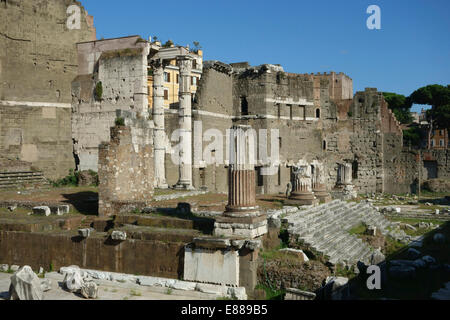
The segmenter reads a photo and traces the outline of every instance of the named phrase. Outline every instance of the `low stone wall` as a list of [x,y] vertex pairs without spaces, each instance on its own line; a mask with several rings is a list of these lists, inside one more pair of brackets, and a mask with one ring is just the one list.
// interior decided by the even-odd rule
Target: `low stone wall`
[[450,188],[450,179],[431,179],[424,182],[423,185],[424,188],[432,192],[449,192]]
[[[99,147],[99,164],[98,168],[99,184],[99,216],[108,216],[129,211],[131,209],[142,209],[148,205],[153,195],[153,177],[154,173],[153,156],[153,148],[151,142],[152,129],[148,123],[144,121],[138,123],[136,119],[136,127],[126,126],[116,126],[111,128],[111,139],[109,143],[102,143]],[[127,121],[133,121],[128,118]]]
[[6,231],[0,231],[0,255],[2,263],[13,265],[30,265],[35,271],[42,267],[48,271],[51,265],[54,270],[64,266],[77,265],[83,268],[94,269],[115,272],[125,272],[135,274],[174,278],[182,277],[184,261],[184,243],[178,242],[168,242],[130,239],[123,242],[115,242],[109,239],[92,237],[84,239],[66,234],[52,234]]
[[164,195],[155,196],[153,197],[153,201],[165,201],[170,200],[196,196],[206,194],[209,192],[207,191],[192,191],[188,192],[183,192]]
[[260,261],[258,268],[258,283],[268,285],[278,289],[285,288],[291,288],[305,290],[314,292],[321,288],[324,280],[331,275],[330,270],[324,265],[316,261],[311,261],[307,263],[301,263],[289,265],[280,261]]

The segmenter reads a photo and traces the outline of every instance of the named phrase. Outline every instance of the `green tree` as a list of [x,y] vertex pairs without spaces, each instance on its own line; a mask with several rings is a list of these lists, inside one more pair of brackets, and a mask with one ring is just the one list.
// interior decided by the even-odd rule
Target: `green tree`
[[197,53],[199,49],[200,51],[202,48],[202,47],[198,41],[194,41],[193,43],[194,49]]
[[402,131],[403,132],[403,137],[404,145],[407,146],[412,145],[410,146],[415,146],[419,147],[421,142],[424,137],[424,132],[418,126],[414,126]]
[[163,46],[165,48],[168,48],[174,45],[173,41],[172,40],[168,40],[167,42],[166,40],[166,44],[165,42]]
[[399,122],[404,124],[408,124],[412,123],[413,119],[410,111],[412,104],[410,98],[403,95],[398,94],[389,92],[383,92],[383,95],[389,107],[393,112],[396,118]]
[[427,111],[427,117],[433,121],[433,125],[439,128],[450,128],[450,85],[444,86],[436,84],[432,84],[418,89],[411,94],[410,99],[412,103],[421,104],[431,105],[432,109]]

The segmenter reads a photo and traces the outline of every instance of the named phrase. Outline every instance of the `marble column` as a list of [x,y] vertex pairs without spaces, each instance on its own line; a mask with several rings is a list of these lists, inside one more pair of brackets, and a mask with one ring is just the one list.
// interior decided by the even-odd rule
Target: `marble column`
[[251,126],[238,125],[240,126],[232,126],[230,133],[230,144],[229,148],[230,160],[228,174],[228,199],[227,212],[240,212],[257,210],[258,208],[256,204],[256,177],[254,163],[252,163],[252,159],[254,159],[253,149],[249,148],[247,130],[251,130]]
[[164,66],[161,60],[155,60],[151,62],[153,69],[153,105],[154,139],[154,156],[155,178],[155,187],[164,189],[169,187],[167,186],[165,174],[165,155],[166,149],[164,105]]
[[260,237],[267,232],[267,218],[265,214],[261,213],[256,203],[256,187],[254,163],[252,163],[254,148],[249,148],[247,130],[251,130],[250,126],[239,125],[233,126],[230,132],[230,153],[230,163],[228,169],[228,204],[225,211],[222,216],[216,219],[214,234],[217,236],[225,236],[234,238],[249,239]]
[[346,164],[339,164],[338,171],[338,185],[351,185],[352,183],[352,168],[351,164],[344,163]]
[[180,145],[179,180],[174,188],[179,189],[185,189],[189,190],[193,189],[192,182],[192,108],[191,104],[192,100],[191,91],[191,80],[192,58],[188,56],[177,56],[177,64],[179,68],[179,115]]
[[343,163],[345,164],[339,164],[338,169],[338,173],[337,190],[340,190],[343,195],[343,199],[350,199],[355,198],[357,197],[357,193],[354,186],[352,182],[352,165],[347,163]]
[[292,183],[293,189],[289,198],[285,203],[292,205],[315,205],[319,203],[318,199],[314,195],[312,191],[311,174],[310,170],[310,166],[304,165],[293,167],[292,177],[293,179]]
[[317,164],[314,164],[314,171],[312,175],[311,182],[312,180],[312,189],[315,197],[322,203],[326,203],[331,201],[331,195],[326,191],[325,178],[323,172],[323,166],[320,164],[315,163]]

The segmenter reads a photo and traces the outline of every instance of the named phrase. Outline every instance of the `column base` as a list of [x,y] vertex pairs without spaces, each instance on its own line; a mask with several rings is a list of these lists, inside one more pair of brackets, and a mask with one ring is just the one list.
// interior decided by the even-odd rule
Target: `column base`
[[320,203],[326,203],[331,201],[332,199],[331,195],[327,192],[324,186],[321,186],[313,190],[314,196],[318,199]]
[[168,184],[164,183],[161,184],[156,186],[155,188],[160,189],[169,189],[169,188]]
[[[267,219],[267,215],[260,213],[257,216],[255,211],[250,211],[245,214],[241,214],[241,216],[235,213],[235,215],[231,216],[232,212],[225,212],[223,216],[216,218],[214,226],[214,236],[219,237],[226,237],[234,239],[254,239],[268,233]],[[252,214],[254,216],[249,216],[248,214]]]
[[319,200],[315,197],[313,193],[309,191],[297,191],[292,193],[288,200],[285,201],[285,204],[290,205],[298,206],[307,205],[315,205],[319,204]]
[[174,187],[174,189],[179,190],[187,190],[191,191],[196,189],[192,186],[191,182],[185,181],[179,181]]
[[357,198],[357,193],[355,189],[354,185],[350,184],[338,184],[333,191],[333,196],[336,198],[344,200],[348,200]]

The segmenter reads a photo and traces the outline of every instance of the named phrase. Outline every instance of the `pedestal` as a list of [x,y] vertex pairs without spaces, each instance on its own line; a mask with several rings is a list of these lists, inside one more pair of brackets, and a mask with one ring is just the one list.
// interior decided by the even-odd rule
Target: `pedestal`
[[314,196],[318,199],[320,203],[326,203],[331,201],[332,199],[331,195],[326,191],[326,189],[325,185],[321,184],[318,185],[313,188],[313,190]]

